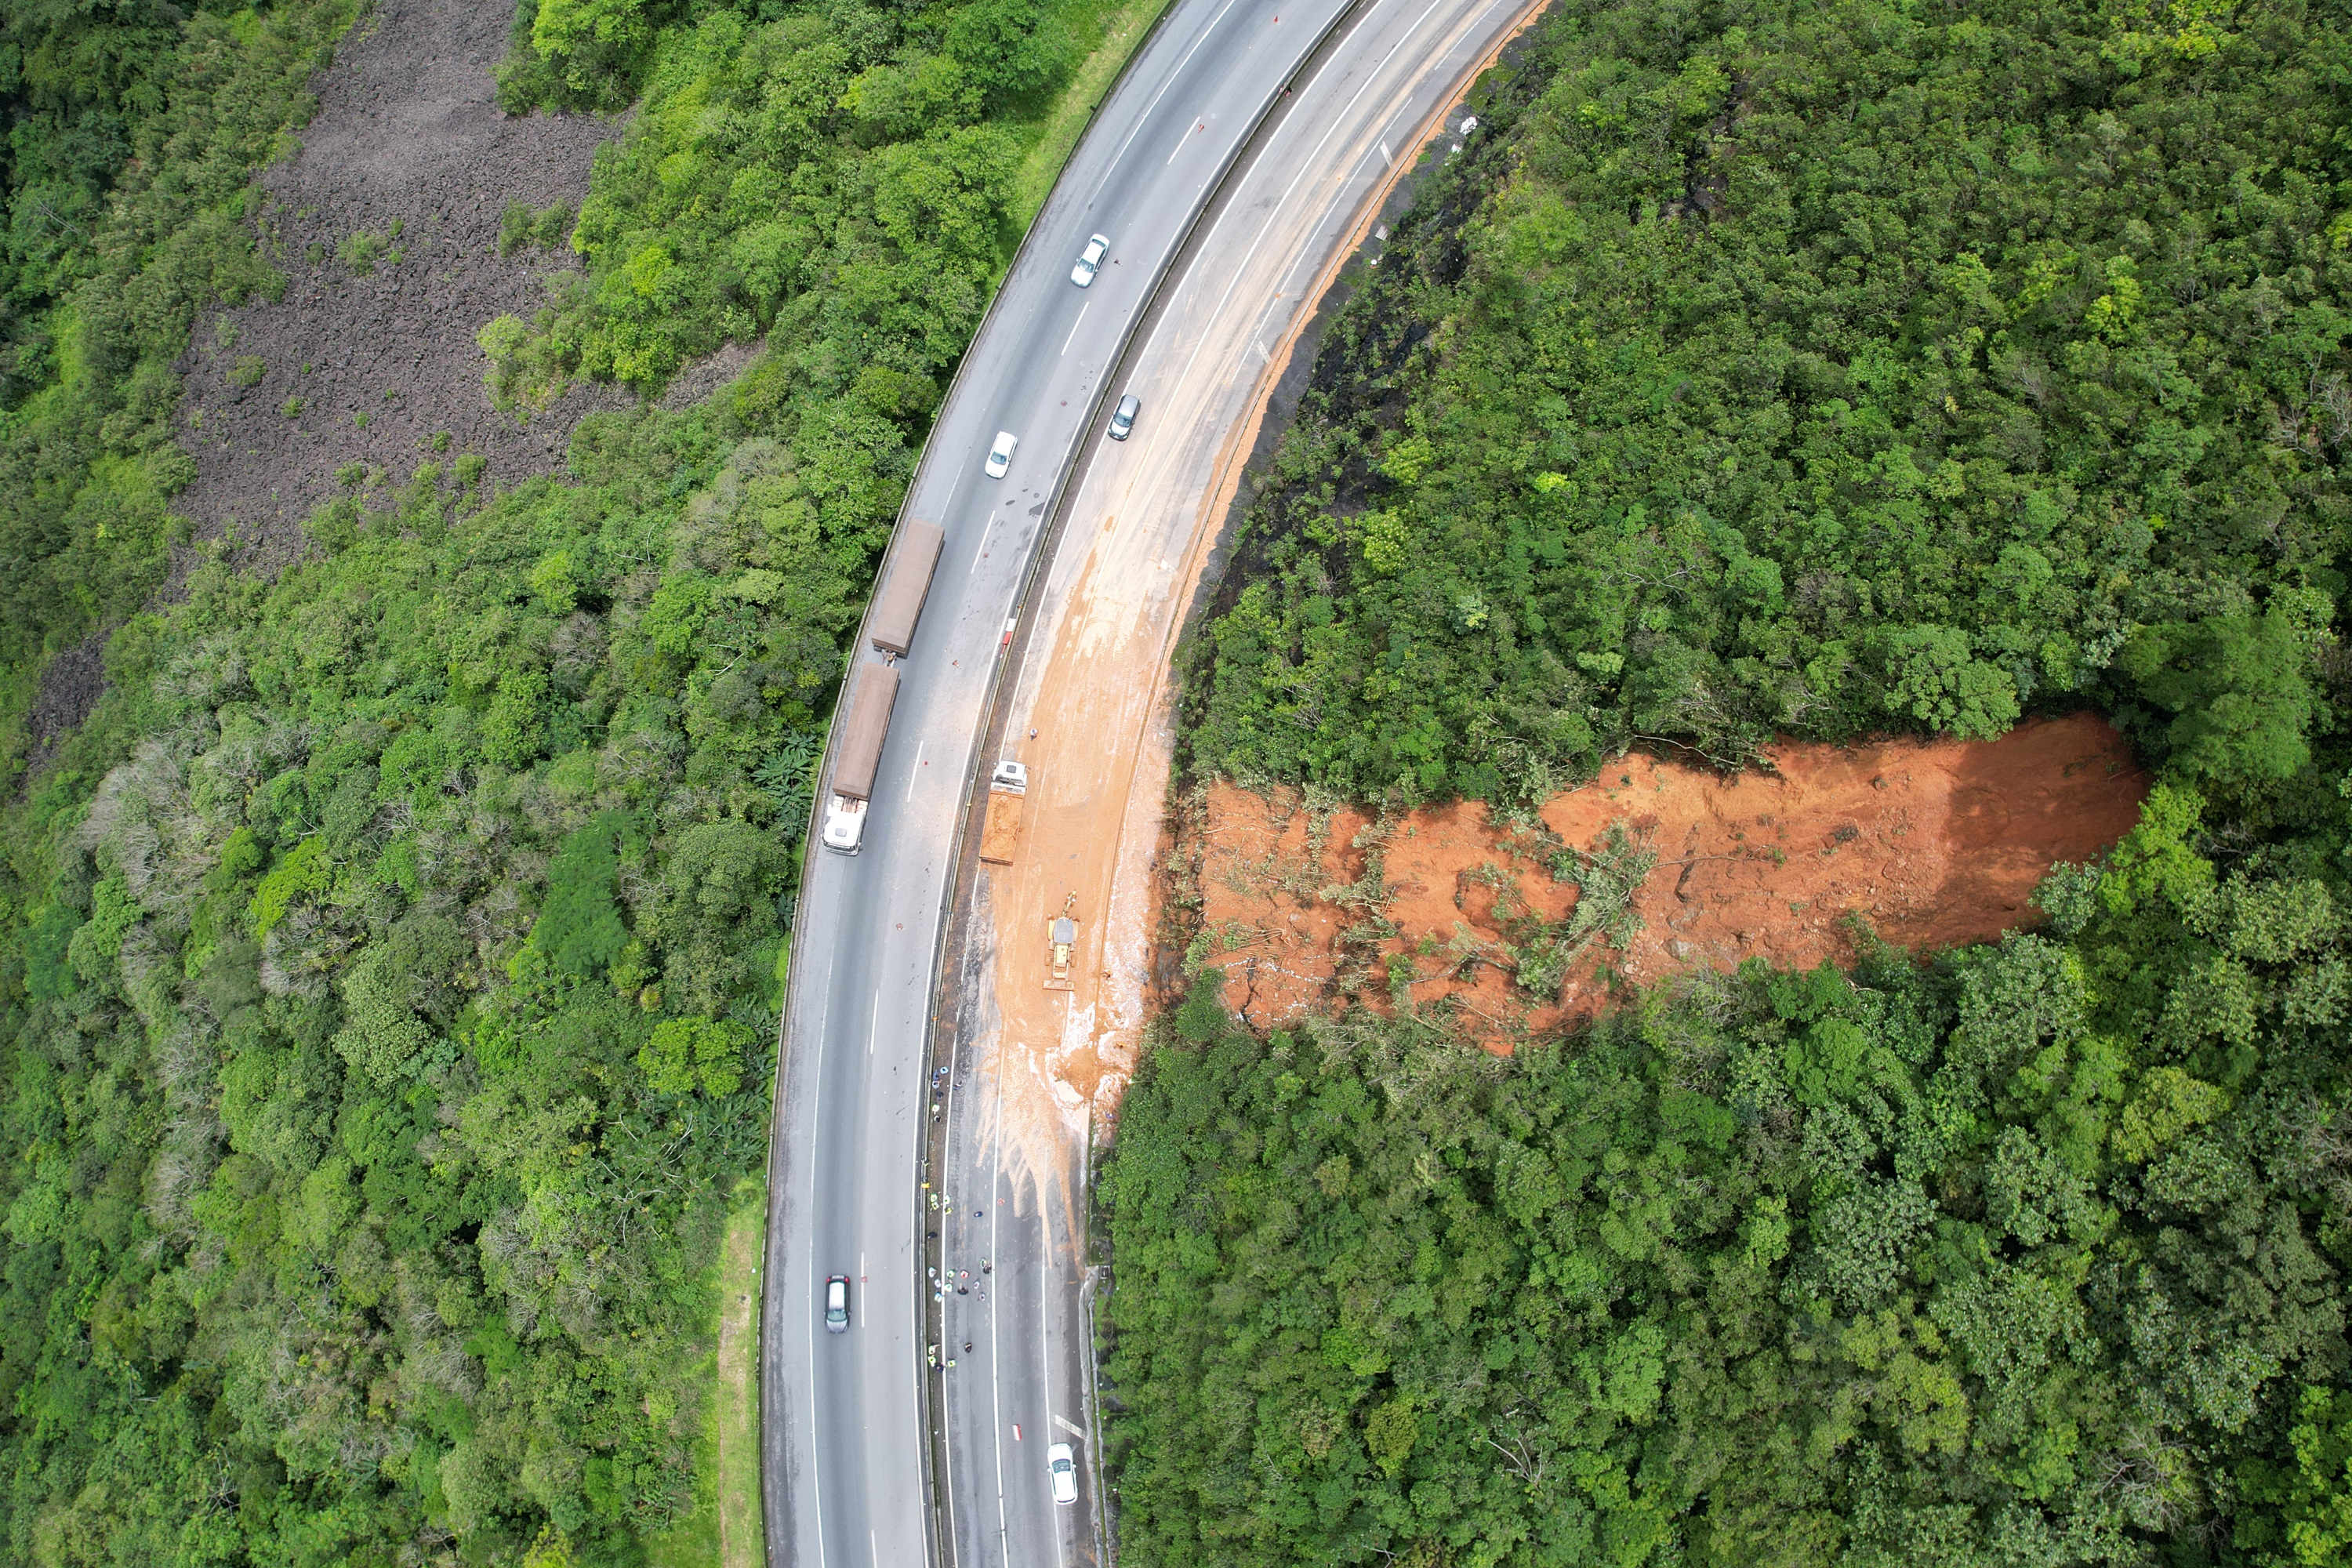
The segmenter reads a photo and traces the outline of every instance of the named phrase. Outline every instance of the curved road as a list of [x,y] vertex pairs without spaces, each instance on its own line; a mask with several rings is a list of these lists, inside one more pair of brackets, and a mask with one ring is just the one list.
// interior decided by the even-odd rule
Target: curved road
[[[1069,1382],[1084,1371],[1070,1234],[1058,1247],[1029,1205],[1029,1242],[1010,1241],[1002,1309],[1024,1324],[973,1379],[949,1384],[925,1367],[926,1230],[966,1228],[925,1208],[919,1162],[934,1104],[929,1079],[936,958],[952,890],[954,832],[975,771],[996,666],[1065,474],[1094,428],[1102,384],[1200,210],[1264,115],[1326,36],[1344,27],[1301,92],[1292,121],[1313,124],[1316,113],[1389,112],[1383,96],[1454,81],[1465,29],[1505,26],[1524,0],[1178,0],[1096,116],[1007,278],[926,445],[906,512],[942,523],[947,539],[902,680],[858,858],[817,852],[803,882],[778,1083],[761,1331],[763,1493],[770,1558],[776,1564],[1061,1563],[1095,1555],[1085,1509],[1055,1509],[1045,1492],[1044,1446],[1071,1440],[1091,1470]],[[950,1389],[952,1542],[933,1539],[925,1460],[928,1405],[941,1387]],[[1249,254],[1277,203],[1239,223],[1221,218],[1187,277]],[[820,1323],[823,1279],[851,1276],[853,1329],[833,1336]],[[1112,237],[1111,254],[1088,290],[1066,280],[1074,254],[1095,231]],[[1013,1197],[1001,1179],[978,1202],[956,1193],[956,1219],[983,1226]],[[1021,437],[1007,477],[986,479],[981,459],[1000,428]],[[1328,182],[1316,182],[1306,200],[1333,202]],[[974,1328],[949,1311],[959,1340]],[[877,660],[861,636],[856,662]]]
[[[960,1362],[941,1388],[956,1568],[1093,1563],[1097,1510],[1054,1507],[1041,1472],[1049,1443],[1071,1442],[1094,1479],[1085,1163],[1091,1129],[1083,1087],[1128,1060],[1140,1026],[1152,925],[1147,899],[1171,760],[1166,673],[1182,617],[1293,341],[1390,187],[1435,139],[1437,153],[1459,137],[1458,94],[1530,9],[1530,0],[1377,0],[1307,74],[1222,189],[1118,369],[1113,394],[1135,394],[1142,405],[1133,438],[1084,447],[1046,564],[1029,596],[1002,689],[1001,753],[1028,764],[1027,826],[1009,865],[979,868],[957,953],[956,1060],[938,1178],[955,1201],[940,1224],[939,1267],[971,1292],[945,1298],[945,1331]],[[1045,990],[1043,921],[1073,895],[1081,921],[1072,991]]]

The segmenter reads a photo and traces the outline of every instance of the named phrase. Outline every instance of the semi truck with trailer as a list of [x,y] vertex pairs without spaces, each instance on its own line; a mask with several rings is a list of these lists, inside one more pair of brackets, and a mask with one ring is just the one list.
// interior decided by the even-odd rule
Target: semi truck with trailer
[[859,851],[873,786],[900,679],[895,661],[908,654],[944,542],[944,531],[935,523],[910,517],[896,530],[867,620],[868,640],[875,650],[886,656],[886,663],[858,667],[845,701],[845,712],[824,812],[821,840],[829,850],[854,855]]
[[891,664],[866,664],[856,669],[837,753],[834,761],[822,834],[825,848],[852,856],[859,851],[875,779],[900,679],[900,671]]
[[896,531],[868,620],[869,642],[876,650],[894,658],[904,658],[908,650],[945,539],[940,525],[910,517]]

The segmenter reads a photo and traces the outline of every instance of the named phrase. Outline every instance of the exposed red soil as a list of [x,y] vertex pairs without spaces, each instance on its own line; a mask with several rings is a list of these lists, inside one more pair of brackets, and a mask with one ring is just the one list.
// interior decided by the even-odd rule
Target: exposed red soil
[[[1197,844],[1202,914],[1230,1005],[1262,1028],[1351,995],[1382,1007],[1404,986],[1417,1005],[1454,998],[1465,1030],[1496,1049],[1591,1016],[1622,981],[1646,984],[1696,966],[1728,969],[1753,955],[1787,968],[1853,959],[1853,914],[1890,943],[1920,952],[1984,942],[2040,921],[2029,896],[2053,863],[2095,858],[2135,825],[2148,782],[2117,731],[2089,713],[2029,723],[1991,742],[1889,741],[1849,748],[1788,744],[1771,753],[1772,770],[1729,777],[1633,753],[1541,808],[1542,829],[1506,830],[1475,804],[1425,809],[1382,826],[1347,808],[1319,825],[1294,792],[1261,796],[1226,783],[1212,787]],[[1554,880],[1548,865],[1561,843],[1590,855],[1605,850],[1612,830],[1657,858],[1631,900],[1641,923],[1622,950],[1598,939],[1580,951],[1555,1002],[1540,1002],[1518,984],[1516,952],[1540,922],[1557,931],[1579,900],[1576,882]]]

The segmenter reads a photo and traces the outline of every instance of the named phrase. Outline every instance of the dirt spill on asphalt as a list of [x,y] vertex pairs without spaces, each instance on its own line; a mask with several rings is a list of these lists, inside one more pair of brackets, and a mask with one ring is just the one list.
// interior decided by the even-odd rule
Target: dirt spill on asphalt
[[[1034,742],[1022,737],[1031,778],[1013,864],[985,868],[995,957],[993,1060],[1003,1146],[1044,1182],[1066,1167],[1066,1151],[1084,1144],[1090,1114],[1115,1101],[1132,1068],[1132,1048],[1148,1014],[1144,968],[1154,913],[1150,889],[1161,790],[1146,784],[1169,775],[1171,731],[1154,672],[1166,665],[1165,632],[1182,578],[1165,563],[1133,558],[1150,550],[1144,532],[1108,521],[1093,547],[1058,625],[1036,710],[1052,716]],[[1067,906],[1078,923],[1069,990],[1049,989],[1050,920]]]
[[[1476,805],[1448,805],[1382,824],[1347,807],[1318,816],[1286,790],[1265,797],[1219,783],[1185,848],[1213,963],[1224,970],[1226,1003],[1260,1029],[1355,997],[1377,1007],[1451,1001],[1463,1030],[1496,1050],[1592,1016],[1626,983],[1646,984],[1699,965],[1725,971],[1753,956],[1786,968],[1853,961],[1856,915],[1887,942],[1921,952],[1981,942],[2040,923],[2029,895],[2053,863],[2095,858],[2134,825],[2148,782],[2117,731],[2089,713],[2030,723],[1991,742],[1890,741],[1849,748],[1788,744],[1772,752],[1773,770],[1731,778],[1642,755],[1625,755],[1588,785],[1549,801],[1538,825],[1508,830]],[[1569,963],[1556,999],[1539,999],[1519,983],[1525,955],[1555,947],[1580,897],[1578,881],[1554,879],[1556,862],[1599,888],[1611,867],[1638,872],[1629,904],[1639,928],[1593,939]]]

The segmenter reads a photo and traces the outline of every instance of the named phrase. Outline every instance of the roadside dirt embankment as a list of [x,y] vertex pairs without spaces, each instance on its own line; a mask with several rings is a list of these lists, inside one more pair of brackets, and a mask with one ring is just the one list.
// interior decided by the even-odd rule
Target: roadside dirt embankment
[[1986,941],[2040,921],[2029,896],[2053,863],[2095,858],[2135,825],[2148,782],[2116,731],[2088,713],[2030,723],[1991,742],[1890,741],[1850,748],[1788,744],[1772,752],[1772,770],[1732,777],[1631,753],[1541,808],[1540,822],[1506,827],[1477,805],[1452,805],[1380,823],[1351,808],[1315,813],[1293,791],[1263,797],[1224,782],[1213,786],[1178,858],[1197,883],[1208,960],[1224,970],[1227,1004],[1261,1029],[1354,996],[1377,1006],[1454,1000],[1465,1031],[1496,1049],[1593,1015],[1623,983],[1649,984],[1697,965],[1727,970],[1753,955],[1785,968],[1853,960],[1854,915],[1891,943],[1922,952]]

